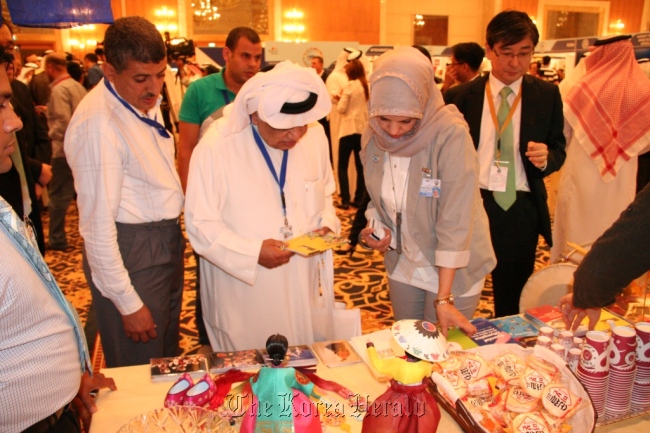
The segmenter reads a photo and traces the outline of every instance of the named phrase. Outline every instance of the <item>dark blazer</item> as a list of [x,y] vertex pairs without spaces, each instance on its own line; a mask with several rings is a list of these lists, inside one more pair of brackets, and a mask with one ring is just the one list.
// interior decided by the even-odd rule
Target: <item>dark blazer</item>
[[[566,157],[565,149],[566,140],[563,134],[564,121],[562,100],[557,86],[527,74],[523,76],[522,87],[520,136],[520,152],[528,182],[539,216],[538,232],[543,236],[548,246],[552,245],[550,217],[547,202],[547,194],[543,178],[560,169]],[[464,116],[469,126],[474,146],[478,149],[486,84],[489,74],[471,81],[451,88],[444,94],[445,103],[454,103]],[[546,169],[542,171],[533,165],[525,154],[529,140],[544,143],[548,146],[548,161]]]
[[[11,103],[16,113],[21,119],[23,123],[23,128],[16,132],[18,139],[24,147],[27,153],[28,158],[35,159],[41,162],[49,164],[51,159],[51,145],[46,124],[38,115],[35,110],[35,106],[28,87],[23,83],[18,80],[14,79],[11,83],[13,95],[11,99]],[[35,174],[37,178],[39,174]]]
[[[21,119],[23,123],[23,128],[16,132],[18,143],[18,149],[21,153],[26,179],[32,204],[32,212],[28,215],[33,224],[37,237],[37,241],[41,254],[45,253],[44,235],[42,225],[40,204],[36,197],[35,184],[40,176],[43,163],[49,163],[51,156],[51,146],[46,127],[36,113],[28,88],[25,84],[17,80],[12,80],[11,85],[13,95],[10,101],[16,113]],[[20,184],[16,184],[14,188],[21,189]]]
[[323,70],[321,77],[324,83],[327,79],[330,74],[331,73],[327,70]]

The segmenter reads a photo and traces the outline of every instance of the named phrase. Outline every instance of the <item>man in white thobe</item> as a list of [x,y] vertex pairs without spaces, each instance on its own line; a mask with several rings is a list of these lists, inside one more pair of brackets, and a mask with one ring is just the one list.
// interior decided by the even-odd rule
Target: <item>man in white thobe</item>
[[[588,57],[580,62],[585,64],[577,69],[561,85],[561,90],[567,91],[564,96],[565,135],[567,139],[567,157],[559,179],[550,262],[554,262],[568,254],[572,248],[566,242],[588,246],[604,233],[618,218],[634,199],[636,191],[636,180],[639,154],[647,152],[650,147],[650,84],[636,63],[633,47],[628,37],[617,36],[599,40]],[[580,78],[574,76],[584,71]]]
[[329,159],[327,139],[318,121],[330,111],[331,103],[325,85],[312,68],[299,67],[288,61],[277,64],[272,71],[257,74],[242,87],[233,104],[226,109],[224,115],[202,138],[193,153],[190,165],[185,213],[188,236],[195,251],[201,255],[201,290],[204,318],[212,347],[216,351],[262,348],[269,335],[279,332],[287,337],[291,345],[310,344],[314,341],[314,329],[312,325],[312,305],[320,290],[332,291],[333,269],[331,252],[310,257],[297,256],[285,249],[287,239],[315,230],[339,233],[340,227],[332,202],[335,185]]

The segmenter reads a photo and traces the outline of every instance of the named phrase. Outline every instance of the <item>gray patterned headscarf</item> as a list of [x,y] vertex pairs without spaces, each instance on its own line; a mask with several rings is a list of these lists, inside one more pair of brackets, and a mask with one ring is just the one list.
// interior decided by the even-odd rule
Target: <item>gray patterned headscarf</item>
[[[372,139],[379,148],[395,156],[409,157],[414,155],[431,143],[440,130],[456,123],[467,127],[466,121],[454,105],[445,106],[442,95],[435,84],[433,69],[430,62],[417,49],[410,47],[401,47],[385,53],[377,59],[370,80],[369,119],[369,127],[363,135],[363,147]],[[403,116],[418,119],[412,131],[398,138],[393,138],[380,128],[378,117],[385,115]]]

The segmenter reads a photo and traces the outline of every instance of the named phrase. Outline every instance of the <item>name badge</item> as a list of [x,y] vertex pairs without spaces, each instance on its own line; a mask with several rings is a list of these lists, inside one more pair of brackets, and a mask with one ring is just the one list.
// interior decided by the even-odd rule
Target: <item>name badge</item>
[[[502,192],[506,191],[507,176],[508,172],[508,168],[501,165],[493,165],[490,169],[490,173],[488,187],[490,191]],[[503,162],[500,163],[503,164]]]
[[440,198],[441,186],[441,181],[438,179],[427,178],[423,178],[420,187],[419,196],[436,198]]

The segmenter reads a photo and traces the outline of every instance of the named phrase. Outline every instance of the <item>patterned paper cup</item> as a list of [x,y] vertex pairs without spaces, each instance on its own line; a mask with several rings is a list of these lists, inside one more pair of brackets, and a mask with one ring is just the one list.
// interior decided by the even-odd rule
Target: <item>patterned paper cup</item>
[[608,372],[598,373],[599,377],[595,377],[596,373],[583,370],[581,365],[578,365],[576,372],[577,377],[584,387],[591,399],[598,418],[603,418],[605,407],[605,399],[607,392]]
[[567,359],[567,363],[568,363],[571,370],[571,371],[575,372],[579,362],[581,354],[581,350],[578,348],[572,348],[568,350]]
[[550,327],[546,326],[539,328],[539,336],[543,336],[547,337],[551,339],[554,337],[554,329]]
[[580,337],[574,337],[572,343],[572,348],[576,348],[581,349],[584,341],[584,339]]
[[636,333],[637,346],[636,350],[637,358],[637,365],[644,367],[650,367],[650,323],[646,322],[640,322],[635,325]]
[[560,335],[557,340],[557,342],[564,346],[567,350],[571,349],[571,346],[573,346],[573,332],[565,330],[561,332],[560,331]]
[[583,346],[580,364],[584,370],[599,373],[607,372],[609,367],[608,358],[609,347],[608,346],[610,338],[608,334],[600,331],[590,331],[587,332]]
[[564,345],[558,343],[554,343],[552,344],[551,345],[551,350],[561,358],[564,359],[566,358],[566,349]]
[[624,368],[626,369],[635,365],[636,357],[636,333],[634,328],[623,326],[616,326],[612,331],[612,335],[609,346],[609,361],[610,367]]
[[549,337],[540,333],[540,335],[537,339],[536,345],[538,345],[546,348],[550,350],[552,342],[552,339]]

